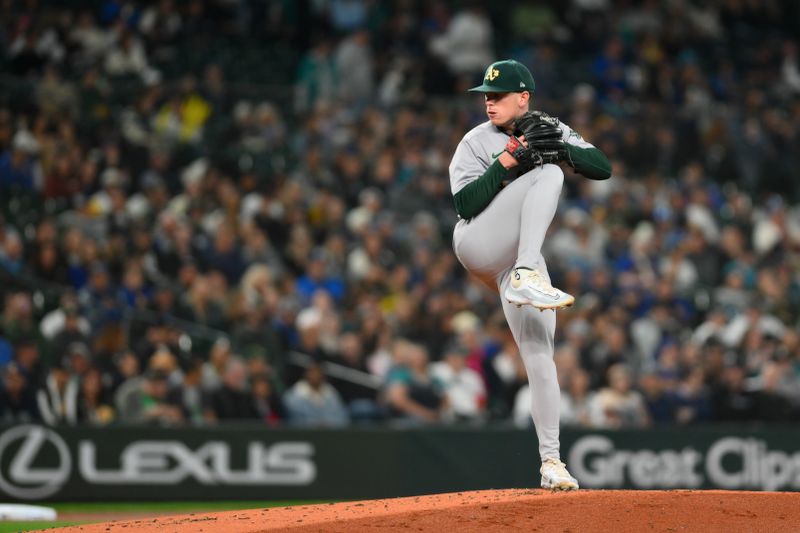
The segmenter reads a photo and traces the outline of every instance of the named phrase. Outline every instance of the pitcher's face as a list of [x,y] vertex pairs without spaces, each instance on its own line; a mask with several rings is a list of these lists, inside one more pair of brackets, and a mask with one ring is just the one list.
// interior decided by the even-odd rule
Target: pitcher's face
[[503,128],[509,127],[513,121],[527,111],[530,95],[527,91],[522,92],[505,93],[497,92],[491,92],[485,93],[485,99],[486,113],[492,124],[498,127]]

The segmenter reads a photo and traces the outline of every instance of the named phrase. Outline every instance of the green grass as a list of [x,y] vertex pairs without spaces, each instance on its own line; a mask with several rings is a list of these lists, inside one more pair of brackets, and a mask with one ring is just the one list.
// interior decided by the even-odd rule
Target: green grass
[[[60,516],[63,513],[78,513],[151,512],[155,513],[172,512],[179,513],[208,512],[276,507],[322,503],[328,503],[329,500],[288,500],[286,501],[213,501],[205,502],[197,501],[175,502],[85,502],[42,503],[42,505],[54,508]],[[0,521],[0,533],[6,533],[56,528],[93,522],[57,521]]]
[[133,502],[79,502],[45,503],[41,504],[55,509],[59,514],[64,513],[147,512],[196,512],[200,511],[207,512],[286,506],[295,505],[303,505],[329,502],[320,500],[310,500],[264,501],[255,500],[251,501],[183,501]]
[[0,533],[6,533],[56,528],[80,524],[85,522],[52,521],[12,521],[6,522],[0,521]]

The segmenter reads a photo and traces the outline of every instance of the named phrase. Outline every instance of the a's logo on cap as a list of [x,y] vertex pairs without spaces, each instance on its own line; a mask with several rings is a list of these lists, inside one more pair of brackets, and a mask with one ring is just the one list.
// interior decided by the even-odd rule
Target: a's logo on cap
[[525,83],[521,81],[520,80],[519,86],[521,87],[525,87]]
[[485,80],[487,80],[492,81],[498,77],[499,77],[500,73],[498,69],[490,67],[487,71],[485,76]]

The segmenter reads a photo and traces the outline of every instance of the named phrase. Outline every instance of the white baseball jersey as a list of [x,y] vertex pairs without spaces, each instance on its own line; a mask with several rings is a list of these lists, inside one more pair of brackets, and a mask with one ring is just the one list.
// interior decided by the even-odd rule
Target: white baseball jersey
[[[469,183],[479,178],[486,170],[502,153],[509,138],[508,134],[499,129],[488,120],[469,131],[460,142],[453,157],[449,168],[451,191],[454,195]],[[562,138],[566,143],[581,148],[593,148],[594,146],[586,141],[575,131],[567,125],[559,121],[558,126],[562,132]],[[509,171],[509,180],[517,177],[519,171],[515,168]]]

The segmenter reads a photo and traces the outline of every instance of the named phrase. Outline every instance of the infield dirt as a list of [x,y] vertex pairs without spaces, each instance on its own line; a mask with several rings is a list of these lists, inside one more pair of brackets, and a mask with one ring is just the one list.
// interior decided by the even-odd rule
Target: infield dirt
[[568,493],[551,493],[546,490],[492,490],[340,503],[145,518],[129,521],[115,521],[58,529],[59,533],[152,532],[164,533],[217,532],[231,533],[289,531],[294,533],[309,532],[416,531],[444,533],[452,531],[465,532],[612,532],[617,533],[638,532],[800,532],[800,493],[737,492],[719,491],[616,491],[584,490]]

